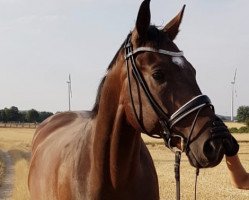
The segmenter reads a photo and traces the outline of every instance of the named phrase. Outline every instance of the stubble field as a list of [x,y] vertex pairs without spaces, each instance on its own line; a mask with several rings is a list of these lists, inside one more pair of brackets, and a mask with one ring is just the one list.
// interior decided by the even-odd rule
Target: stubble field
[[[0,128],[0,157],[5,152],[9,153],[12,159],[13,167],[13,187],[11,200],[26,200],[30,199],[27,186],[27,180],[30,152],[30,146],[34,130],[35,129],[9,128]],[[206,200],[235,200],[249,200],[249,192],[233,188],[230,183],[225,163],[223,160],[221,164],[214,168],[200,170],[200,174],[198,178],[197,195],[197,199]],[[145,136],[143,137],[151,153],[157,170],[160,188],[160,196],[162,200],[174,200],[175,198],[174,161],[174,154],[166,148],[161,140],[152,139]],[[181,199],[184,200],[194,199],[195,168],[191,167],[185,155],[183,153],[181,164]],[[234,136],[241,142],[239,155],[245,168],[249,171],[249,142],[249,134],[239,134]],[[1,190],[1,176],[1,172],[4,168],[0,158],[0,192]],[[141,185],[147,183],[141,183]]]
[[[231,186],[226,165],[224,160],[217,166],[213,168],[201,169],[198,177],[197,192],[197,199],[202,200],[249,200],[249,191],[236,189]],[[145,142],[149,143],[148,147],[153,158],[156,167],[159,180],[160,196],[162,200],[175,200],[175,190],[174,165],[174,154],[165,147],[163,143],[144,136]],[[182,154],[181,165],[181,200],[189,200],[194,199],[195,168],[190,165],[187,158],[185,154]],[[243,143],[240,143],[240,147],[239,156],[245,168],[249,172],[249,143],[246,143],[245,140],[249,142],[249,134],[239,134],[234,136],[239,140],[243,140]]]
[[[1,155],[7,154],[10,155],[11,161],[11,166],[6,166],[6,162],[4,163],[5,173],[6,171],[6,167],[13,167],[13,176],[9,176],[13,179],[9,181],[13,182],[12,183],[12,190],[11,199],[16,200],[28,200],[29,196],[27,184],[27,179],[29,162],[30,154],[30,146],[34,131],[34,129],[20,128],[0,128],[0,149]],[[3,155],[0,160],[4,160]],[[3,179],[6,177],[2,177],[2,183]],[[6,198],[2,196],[2,199]],[[0,198],[1,200],[1,193]],[[1,192],[1,187],[0,190]]]

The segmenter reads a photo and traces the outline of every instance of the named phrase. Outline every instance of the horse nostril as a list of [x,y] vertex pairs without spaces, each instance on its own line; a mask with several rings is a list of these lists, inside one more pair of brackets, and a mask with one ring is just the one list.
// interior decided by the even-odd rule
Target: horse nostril
[[211,140],[207,141],[204,145],[204,149],[203,150],[205,155],[208,159],[209,161],[209,157],[213,155],[214,149],[214,145],[212,141]]
[[222,154],[223,157],[224,152],[222,143],[222,139],[220,139],[216,138],[218,139],[209,140],[206,142],[205,142],[203,150],[204,154],[208,160],[212,162],[212,161],[216,161]]

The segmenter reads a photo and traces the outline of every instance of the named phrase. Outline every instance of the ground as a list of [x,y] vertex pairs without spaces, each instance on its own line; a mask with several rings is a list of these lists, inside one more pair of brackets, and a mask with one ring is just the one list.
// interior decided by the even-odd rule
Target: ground
[[[205,169],[200,170],[200,173],[198,177],[197,192],[197,199],[206,200],[249,200],[249,194],[248,190],[242,190],[236,189],[232,187],[229,180],[228,173],[224,159],[217,167]],[[145,141],[150,142],[148,146],[156,167],[158,175],[159,180],[160,192],[160,196],[162,200],[171,199],[175,199],[175,190],[174,165],[174,154],[170,151],[164,147],[163,143],[158,143],[158,141],[144,136]],[[194,199],[195,168],[191,167],[189,163],[185,154],[182,154],[181,169],[181,199],[184,200]],[[249,173],[249,142],[249,134],[236,134],[235,136],[239,141],[243,141],[243,143],[240,143],[240,147],[239,156],[244,166]]]
[[[10,155],[11,161],[7,164],[8,168],[13,167],[13,171],[8,173],[12,173],[14,176],[8,176],[12,181],[12,191],[10,200],[30,200],[27,185],[27,178],[30,154],[30,146],[34,130],[35,129],[19,128],[0,128],[0,178],[2,170],[6,172],[2,164],[1,159],[6,161],[6,155]],[[197,199],[206,200],[230,200],[235,199],[244,200],[249,199],[249,192],[233,188],[230,183],[224,159],[221,164],[216,167],[210,169],[200,170],[200,174],[198,178],[197,193]],[[144,136],[144,139],[147,144],[155,163],[158,175],[160,188],[160,196],[162,200],[170,199],[175,199],[174,161],[174,154],[166,148],[161,140],[153,139]],[[194,192],[195,170],[194,168],[190,166],[185,155],[182,155],[181,170],[181,199],[183,200],[194,199]],[[238,134],[234,136],[240,141],[240,148],[239,155],[245,168],[249,171],[249,134]],[[1,177],[0,179],[0,200],[1,198],[1,188],[3,188],[3,183],[1,186]],[[3,178],[6,179],[6,174]]]
[[[2,187],[6,188],[6,187],[3,182],[7,182],[8,188],[12,186],[11,195],[10,199],[17,200],[29,200],[29,195],[27,185],[27,178],[29,162],[30,152],[30,146],[34,131],[34,129],[20,128],[0,128],[0,155],[2,155],[0,159],[0,174],[1,172],[1,164],[5,160],[3,168],[6,176],[2,177],[2,182],[0,177],[0,185],[3,184],[0,188],[0,199],[8,199],[9,194],[3,194]],[[10,172],[13,175],[9,175]],[[5,180],[8,179],[13,179],[11,180]],[[7,157],[10,156],[10,158]],[[13,168],[13,170],[10,169]]]

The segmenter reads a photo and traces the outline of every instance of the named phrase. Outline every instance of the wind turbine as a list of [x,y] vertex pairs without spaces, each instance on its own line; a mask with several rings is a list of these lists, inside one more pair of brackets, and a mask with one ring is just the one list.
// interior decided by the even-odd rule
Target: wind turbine
[[69,107],[69,111],[71,111],[71,102],[72,94],[71,81],[71,76],[69,73],[69,80],[67,81],[68,87],[68,99]]
[[236,77],[237,71],[237,67],[235,70],[233,81],[231,82],[232,86],[232,90],[231,103],[231,120],[233,123],[234,119],[234,95],[236,91],[235,90]]

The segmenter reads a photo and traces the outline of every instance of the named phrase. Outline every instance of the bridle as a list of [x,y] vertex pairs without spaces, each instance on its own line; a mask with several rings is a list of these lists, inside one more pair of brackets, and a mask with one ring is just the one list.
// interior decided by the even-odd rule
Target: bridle
[[[204,95],[199,95],[189,101],[182,106],[170,116],[164,111],[155,99],[151,93],[140,71],[137,66],[135,61],[134,56],[140,53],[146,52],[150,52],[169,56],[174,57],[183,57],[183,52],[177,52],[169,51],[162,49],[156,49],[149,47],[140,47],[134,50],[131,41],[131,33],[128,35],[124,45],[125,55],[130,96],[131,102],[135,117],[143,132],[152,137],[163,138],[166,146],[170,149],[176,154],[175,161],[175,177],[177,185],[176,190],[176,198],[180,200],[180,165],[181,153],[189,151],[189,146],[191,142],[191,137],[199,115],[204,108],[209,107],[214,111],[214,108],[208,96]],[[129,67],[129,60],[132,68],[132,74],[138,87],[140,85],[150,105],[158,117],[160,123],[163,131],[158,134],[160,135],[154,136],[148,134],[142,120],[137,111],[135,105],[132,92],[131,77]],[[194,112],[197,112],[191,126],[190,132],[187,138],[186,138],[181,134],[173,132],[173,129],[176,124]],[[171,145],[172,138],[180,138],[183,148],[180,149]],[[198,176],[199,170],[197,167],[196,177]],[[196,196],[196,189],[195,191],[195,198]]]
[[[214,108],[208,96],[204,95],[199,95],[195,97],[186,103],[182,106],[170,116],[164,111],[155,99],[151,93],[142,75],[135,62],[134,55],[145,52],[152,52],[169,56],[179,57],[183,57],[183,52],[175,52],[169,51],[162,49],[156,49],[149,47],[140,47],[134,50],[131,41],[131,32],[127,38],[124,46],[128,80],[129,86],[129,91],[132,105],[133,109],[136,119],[144,133],[148,134],[150,136],[159,138],[163,138],[167,147],[171,149],[172,151],[176,151],[175,147],[172,147],[171,144],[172,137],[179,137],[184,143],[184,149],[177,149],[183,152],[189,150],[189,146],[192,133],[201,110],[206,107],[210,107],[214,112]],[[145,94],[150,105],[158,117],[160,123],[162,127],[163,131],[158,134],[160,135],[151,135],[147,132],[142,120],[138,115],[135,105],[131,87],[131,77],[129,67],[129,60],[132,68],[132,74],[135,79],[136,83],[140,85]],[[191,130],[188,138],[184,138],[181,134],[174,133],[173,130],[176,124],[194,112],[197,112],[196,116],[191,127]]]

